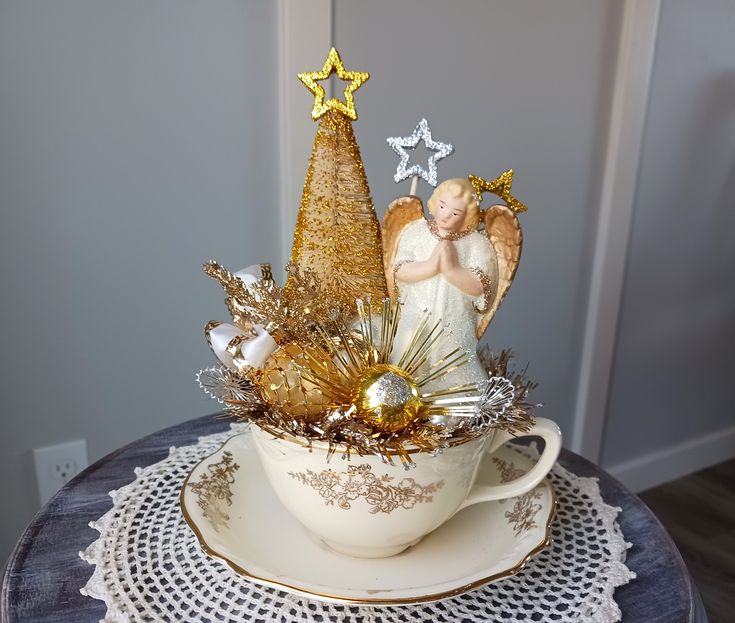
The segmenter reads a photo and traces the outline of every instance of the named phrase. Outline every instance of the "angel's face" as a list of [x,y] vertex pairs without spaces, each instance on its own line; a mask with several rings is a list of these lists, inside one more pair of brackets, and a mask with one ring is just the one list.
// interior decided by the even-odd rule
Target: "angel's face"
[[440,229],[446,232],[459,232],[463,230],[467,213],[467,205],[462,197],[454,197],[449,191],[444,191],[440,196],[434,214],[435,220]]

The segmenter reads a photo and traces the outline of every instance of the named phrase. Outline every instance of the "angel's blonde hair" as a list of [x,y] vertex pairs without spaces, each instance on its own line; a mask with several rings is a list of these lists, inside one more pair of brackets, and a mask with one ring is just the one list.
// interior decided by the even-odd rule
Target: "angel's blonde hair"
[[474,192],[474,188],[468,180],[463,178],[452,178],[443,182],[436,187],[428,201],[428,208],[430,213],[434,215],[439,200],[439,196],[447,190],[453,198],[460,198],[464,200],[467,206],[467,212],[465,216],[464,230],[476,230],[481,219],[481,211]]

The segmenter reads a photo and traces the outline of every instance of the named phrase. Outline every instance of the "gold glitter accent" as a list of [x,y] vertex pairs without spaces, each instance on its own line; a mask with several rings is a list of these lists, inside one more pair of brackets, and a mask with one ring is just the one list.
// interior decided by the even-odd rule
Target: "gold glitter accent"
[[290,476],[316,491],[325,501],[325,506],[332,506],[336,503],[340,509],[350,510],[352,502],[362,498],[370,507],[369,512],[373,514],[382,513],[389,514],[397,509],[411,510],[417,503],[429,503],[433,501],[433,494],[444,486],[444,481],[440,480],[426,485],[421,485],[412,478],[402,478],[398,484],[389,484],[396,478],[388,475],[379,478],[372,472],[369,464],[349,465],[346,472],[337,472],[331,469],[326,469],[318,473],[308,469],[304,472],[288,472]]
[[527,207],[522,203],[512,196],[511,191],[513,180],[513,170],[509,169],[492,181],[470,174],[468,179],[474,188],[477,195],[478,203],[481,202],[483,193],[488,192],[497,196],[504,200],[509,208],[518,213],[527,211]]
[[408,225],[423,217],[423,205],[420,198],[413,196],[401,196],[390,203],[383,218],[381,230],[383,252],[384,270],[386,277],[388,290],[394,302],[398,301],[399,290],[395,280],[395,271],[394,262],[399,241],[403,232]]
[[522,247],[522,231],[517,214],[509,207],[501,205],[492,205],[484,211],[483,218],[485,234],[489,239],[494,250],[494,260],[490,268],[492,281],[496,284],[497,292],[488,311],[484,313],[478,321],[476,335],[479,341],[489,324],[512,283],[519,263]]
[[398,283],[397,274],[401,267],[405,265],[413,262],[415,260],[403,259],[398,262],[393,266],[392,275],[393,291],[392,300],[395,302],[399,302],[400,290]]
[[439,232],[436,222],[432,219],[427,221],[427,225],[430,232],[433,236],[439,240],[446,240],[455,241],[465,237],[474,231],[473,229],[466,229],[459,232],[451,232],[444,234]]
[[[339,52],[332,46],[322,69],[318,71],[299,73],[298,77],[301,81],[311,92],[315,98],[311,115],[313,120],[317,120],[329,111],[335,111],[344,115],[353,120],[358,119],[355,107],[353,94],[369,77],[369,72],[345,71]],[[331,74],[336,72],[340,80],[351,81],[344,89],[345,103],[336,98],[332,98],[325,102],[325,89],[317,82],[329,78]]]
[[476,312],[482,314],[488,312],[497,293],[497,288],[487,274],[478,267],[471,267],[469,270],[479,278],[483,289],[483,301],[482,308],[473,303],[473,307]]
[[[359,149],[349,119],[338,113],[329,110],[320,120],[311,154],[293,241],[291,264],[300,269],[313,271],[321,282],[324,291],[333,304],[352,307],[356,298],[367,295],[378,301],[388,295],[382,260],[382,248],[378,221],[374,209]],[[293,292],[296,285],[290,275],[286,287],[288,293]]]

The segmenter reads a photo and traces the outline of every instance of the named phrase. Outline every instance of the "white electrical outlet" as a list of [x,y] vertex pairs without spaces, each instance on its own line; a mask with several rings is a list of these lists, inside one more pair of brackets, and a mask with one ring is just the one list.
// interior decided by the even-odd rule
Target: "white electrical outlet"
[[34,449],[34,458],[40,503],[44,504],[65,484],[85,468],[88,464],[86,444],[86,440],[77,440],[57,445]]

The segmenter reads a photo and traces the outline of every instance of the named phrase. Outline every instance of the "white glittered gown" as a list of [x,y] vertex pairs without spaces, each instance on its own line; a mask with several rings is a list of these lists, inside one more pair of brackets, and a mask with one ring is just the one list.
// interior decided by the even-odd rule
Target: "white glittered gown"
[[[396,280],[401,306],[401,316],[393,355],[401,353],[409,341],[414,330],[424,317],[426,309],[431,313],[431,325],[440,319],[450,324],[450,334],[443,347],[434,350],[431,362],[439,360],[454,348],[458,346],[470,355],[468,363],[430,383],[425,389],[432,390],[477,382],[487,378],[487,374],[480,365],[476,355],[477,344],[476,329],[481,314],[476,309],[485,309],[490,294],[486,286],[484,294],[476,297],[466,294],[447,281],[442,274],[438,274],[431,278],[413,283]],[[485,277],[483,285],[490,281],[497,281],[497,262],[495,252],[489,240],[483,233],[471,231],[453,240],[461,266]],[[398,243],[394,263],[394,272],[407,262],[427,260],[441,239],[431,229],[428,221],[422,218],[408,225],[402,233]]]

